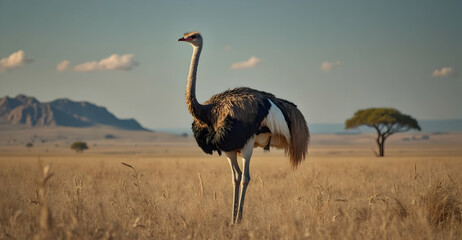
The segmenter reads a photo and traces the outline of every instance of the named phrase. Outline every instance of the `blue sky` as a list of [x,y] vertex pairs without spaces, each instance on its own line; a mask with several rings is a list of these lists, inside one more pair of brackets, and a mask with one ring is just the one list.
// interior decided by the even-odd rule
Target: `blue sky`
[[[20,93],[37,97],[42,102],[64,97],[80,101],[89,101],[106,107],[118,117],[136,119],[147,128],[188,128],[192,119],[186,109],[184,94],[192,48],[187,44],[175,41],[185,32],[200,31],[205,39],[198,72],[197,95],[201,103],[216,93],[239,86],[246,86],[271,92],[298,105],[310,123],[340,123],[351,117],[356,110],[369,107],[394,107],[419,119],[437,119],[462,118],[462,26],[462,1],[456,1],[210,1],[14,1],[0,0],[0,96],[15,96]],[[69,63],[63,65],[62,71],[57,71],[57,64],[65,60]],[[230,67],[239,61],[242,67],[236,69]]]

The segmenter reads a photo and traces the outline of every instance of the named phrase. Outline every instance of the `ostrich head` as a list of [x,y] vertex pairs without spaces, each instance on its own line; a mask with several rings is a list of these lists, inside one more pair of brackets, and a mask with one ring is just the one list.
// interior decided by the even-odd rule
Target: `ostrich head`
[[196,31],[194,32],[185,33],[183,37],[178,39],[178,41],[184,41],[189,43],[195,47],[199,47],[202,46],[202,38],[199,32]]

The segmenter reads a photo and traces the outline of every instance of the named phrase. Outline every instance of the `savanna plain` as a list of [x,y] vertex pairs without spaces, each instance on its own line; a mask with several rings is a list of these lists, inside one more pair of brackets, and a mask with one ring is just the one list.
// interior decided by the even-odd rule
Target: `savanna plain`
[[[140,133],[134,138],[127,132],[109,130],[114,136],[107,138],[103,130],[91,130],[92,137],[83,139],[82,130],[44,130],[32,133],[26,131],[4,132],[0,144],[0,239],[462,239],[462,133],[432,134],[423,139],[410,133],[390,137],[386,147],[386,157],[378,158],[374,156],[374,136],[366,134],[350,135],[313,135],[308,157],[297,170],[293,170],[281,151],[255,151],[250,166],[251,180],[247,193],[242,223],[231,225],[232,201],[231,172],[226,158],[203,154],[192,138],[159,133]],[[68,148],[72,139],[58,136],[70,136],[72,131],[76,139],[85,140],[91,149],[77,153]],[[26,148],[25,142],[35,137],[34,147]]]

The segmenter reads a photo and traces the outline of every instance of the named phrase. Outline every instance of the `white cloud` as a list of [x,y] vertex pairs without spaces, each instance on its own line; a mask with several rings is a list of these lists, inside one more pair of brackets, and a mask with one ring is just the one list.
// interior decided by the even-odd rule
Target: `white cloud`
[[437,69],[433,71],[432,76],[435,77],[441,77],[452,76],[454,74],[454,70],[450,67],[443,67],[439,70]]
[[326,62],[328,61],[321,63],[321,68],[319,68],[323,71],[329,71],[336,67],[337,67],[341,65],[341,62],[340,61],[330,62]]
[[100,66],[99,66],[97,61],[94,61],[90,62],[86,62],[78,65],[74,67],[74,71],[81,72],[87,72],[92,71],[101,70]]
[[24,65],[25,63],[29,63],[33,61],[32,59],[26,57],[25,52],[22,50],[18,50],[18,51],[13,53],[9,56],[0,60],[0,72],[8,70],[8,69],[20,67]]
[[249,60],[240,62],[233,63],[230,67],[232,69],[236,69],[251,68],[257,66],[262,60],[254,56],[251,56]]
[[114,54],[110,56],[99,61],[95,61],[87,62],[80,64],[74,67],[74,70],[80,72],[86,72],[100,70],[130,70],[139,64],[133,60],[134,54],[128,54],[122,55]]
[[61,72],[65,71],[69,68],[70,62],[71,61],[65,60],[57,64],[56,69],[57,71]]

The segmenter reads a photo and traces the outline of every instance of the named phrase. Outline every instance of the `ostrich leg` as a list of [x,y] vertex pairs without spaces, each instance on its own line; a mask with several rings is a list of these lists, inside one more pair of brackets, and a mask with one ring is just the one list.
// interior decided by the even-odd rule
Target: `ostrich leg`
[[234,190],[233,195],[233,207],[232,222],[230,223],[234,224],[236,222],[238,211],[239,201],[238,203],[239,197],[239,193],[241,177],[241,171],[238,164],[237,159],[237,152],[233,151],[234,152],[227,152],[225,153],[228,159],[231,168],[232,174],[232,182]]
[[244,202],[247,187],[250,181],[250,176],[249,169],[250,161],[252,154],[253,151],[255,138],[253,137],[252,137],[241,150],[243,166],[243,172],[241,180],[241,184],[242,186],[240,194],[239,207],[238,217],[236,221],[237,224],[242,218]]

